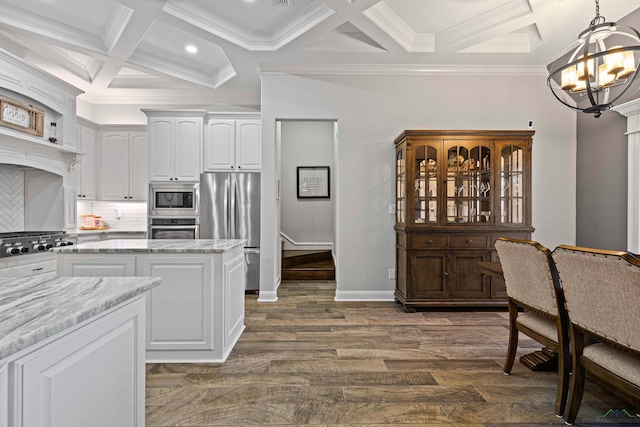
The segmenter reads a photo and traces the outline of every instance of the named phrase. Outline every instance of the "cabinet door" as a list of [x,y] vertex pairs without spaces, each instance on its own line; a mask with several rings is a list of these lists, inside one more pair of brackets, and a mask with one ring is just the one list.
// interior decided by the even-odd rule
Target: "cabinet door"
[[148,137],[146,132],[129,132],[129,155],[130,159],[129,170],[129,200],[142,201],[146,201],[148,196]]
[[149,148],[149,181],[168,181],[173,178],[173,158],[174,122],[173,118],[150,118],[149,123],[149,135],[150,139]]
[[411,280],[407,290],[407,294],[408,299],[440,299],[447,297],[447,283],[448,279],[447,258],[446,252],[417,251],[413,251],[410,256],[410,262]]
[[129,194],[129,149],[128,132],[111,131],[102,133],[100,148],[100,200],[119,201],[128,200]]
[[136,276],[136,269],[135,256],[123,256],[110,254],[101,256],[99,255],[93,256],[89,255],[83,256],[72,256],[58,255],[58,276],[75,277],[113,277]]
[[236,123],[236,161],[238,169],[251,170],[261,170],[261,122],[258,120],[238,120]]
[[138,297],[120,308],[12,362],[12,395],[15,400],[12,425],[27,427],[52,426],[79,427],[110,427],[114,426],[131,427],[144,427],[144,376],[145,372],[144,355],[144,298]]
[[95,130],[81,125],[78,128],[78,139],[79,149],[83,154],[81,162],[77,165],[77,198],[81,200],[96,200],[96,169],[95,152],[96,134]]
[[234,343],[244,328],[244,314],[245,280],[246,264],[244,259],[244,255],[242,252],[239,256],[224,264],[223,268],[224,272],[224,281],[223,285],[225,301],[224,302],[224,311],[225,315],[224,324],[223,347],[226,348]]
[[77,228],[77,193],[75,189],[71,188],[63,188],[64,218],[64,228]]
[[175,140],[174,153],[175,157],[173,178],[182,181],[197,181],[200,179],[201,167],[201,156],[203,133],[203,123],[202,118],[175,118]]
[[490,294],[489,278],[483,275],[478,268],[478,262],[488,262],[490,259],[490,251],[456,251],[451,253],[450,265],[451,279],[451,289],[450,296],[453,298],[459,298],[463,299],[470,298],[488,298]]
[[230,170],[235,169],[236,151],[235,152],[236,136],[235,120],[210,120],[207,126],[206,139],[204,149],[204,171]]
[[[211,257],[184,259],[162,256],[145,256],[142,261],[142,276],[162,277],[162,285],[151,290],[147,295],[147,331],[146,336],[147,350],[188,350],[213,349],[213,320],[212,283],[213,266]],[[221,328],[222,324],[215,327]]]

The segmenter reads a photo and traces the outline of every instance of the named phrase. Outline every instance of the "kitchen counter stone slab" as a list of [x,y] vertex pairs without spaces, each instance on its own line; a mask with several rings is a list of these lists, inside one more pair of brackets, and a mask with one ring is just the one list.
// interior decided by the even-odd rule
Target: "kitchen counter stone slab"
[[220,253],[229,251],[244,244],[247,240],[237,239],[180,239],[170,240],[158,239],[154,240],[150,239],[124,239],[120,240],[110,240],[95,242],[88,242],[77,245],[50,249],[57,254],[76,253],[101,254],[150,253]]
[[160,278],[154,277],[113,277],[109,278],[73,277],[52,278],[47,275],[43,277],[4,278],[0,276],[0,360],[104,311],[149,290],[161,283]]

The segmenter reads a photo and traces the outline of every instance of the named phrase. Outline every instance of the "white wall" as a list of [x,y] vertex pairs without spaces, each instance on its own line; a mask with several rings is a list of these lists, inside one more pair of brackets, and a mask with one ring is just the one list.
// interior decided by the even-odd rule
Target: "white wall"
[[447,76],[297,76],[280,74],[262,75],[263,164],[262,195],[262,263],[260,300],[275,299],[279,273],[275,269],[279,255],[279,222],[275,220],[279,214],[275,193],[278,167],[275,142],[276,120],[297,119],[338,119],[339,142],[336,154],[336,210],[337,298],[392,298],[395,283],[387,278],[389,268],[395,268],[395,248],[394,217],[388,214],[388,206],[394,199],[394,138],[405,129],[526,129],[528,119],[534,121],[533,174],[533,238],[552,248],[558,244],[575,242],[576,114],[556,101],[547,89],[545,77]]
[[[334,226],[334,197],[327,199],[297,199],[297,166],[329,166],[330,172],[334,173],[334,122],[328,121],[284,121],[281,125],[281,231],[296,244],[285,242],[285,249],[332,249]],[[334,176],[330,176],[330,196],[335,188]]]

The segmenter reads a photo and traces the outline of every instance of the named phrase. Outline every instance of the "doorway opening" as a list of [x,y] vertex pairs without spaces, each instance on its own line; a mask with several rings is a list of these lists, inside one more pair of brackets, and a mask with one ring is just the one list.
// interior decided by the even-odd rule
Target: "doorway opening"
[[279,189],[280,211],[280,233],[282,253],[281,264],[281,281],[333,281],[336,277],[336,244],[337,163],[335,159],[337,139],[337,120],[279,120],[277,124],[277,148],[280,160],[280,185]]

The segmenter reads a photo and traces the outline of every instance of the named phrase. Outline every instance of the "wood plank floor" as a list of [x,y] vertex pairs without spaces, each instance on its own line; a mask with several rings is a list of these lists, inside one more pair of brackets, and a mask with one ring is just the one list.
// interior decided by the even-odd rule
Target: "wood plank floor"
[[[225,364],[147,364],[146,426],[245,426],[249,425],[308,426],[398,426],[402,425],[476,427],[499,427],[565,425],[554,414],[555,374],[550,372],[532,372],[517,362],[510,376],[504,376],[501,366],[507,349],[507,312],[477,311],[430,311],[404,314],[395,303],[334,302],[335,282],[288,282],[281,285],[277,303],[257,303],[255,294],[246,297],[246,330]],[[589,382],[575,425],[613,425],[601,416],[608,410],[626,408],[622,401]],[[521,335],[518,357],[539,348],[538,344]]]

